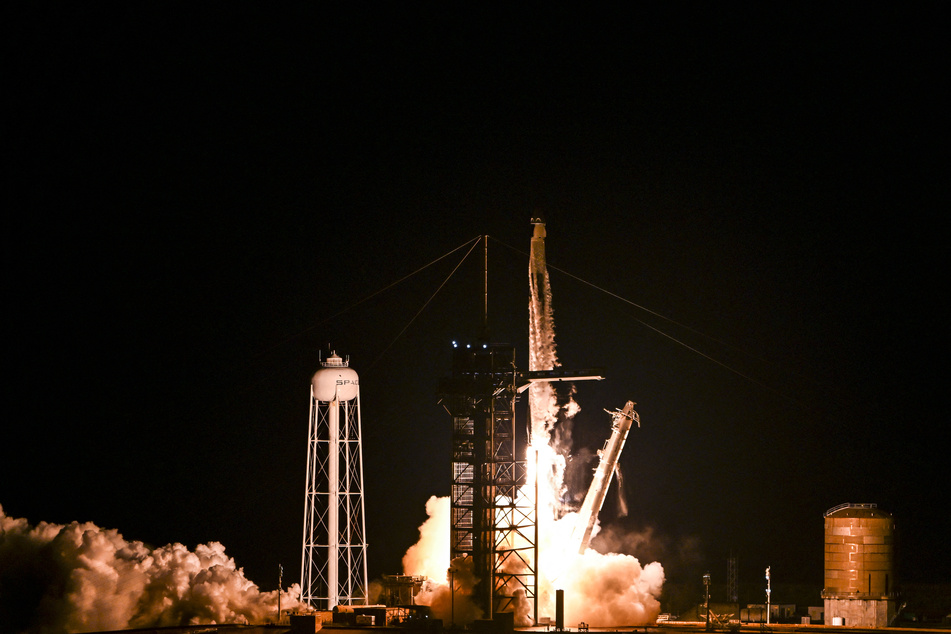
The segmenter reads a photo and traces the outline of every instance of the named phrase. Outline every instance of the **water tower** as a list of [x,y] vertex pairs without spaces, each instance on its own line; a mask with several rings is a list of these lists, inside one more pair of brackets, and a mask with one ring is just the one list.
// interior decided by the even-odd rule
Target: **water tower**
[[333,352],[312,377],[311,388],[301,572],[301,601],[317,609],[328,610],[338,605],[367,604],[367,571],[359,383],[358,375],[344,360]]

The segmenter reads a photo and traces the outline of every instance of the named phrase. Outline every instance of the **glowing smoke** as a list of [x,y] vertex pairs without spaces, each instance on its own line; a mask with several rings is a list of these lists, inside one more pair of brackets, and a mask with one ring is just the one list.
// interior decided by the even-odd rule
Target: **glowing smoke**
[[450,498],[433,496],[426,502],[426,511],[429,517],[419,528],[420,540],[408,549],[402,560],[404,573],[411,575],[424,576],[434,580],[440,580],[446,577],[450,562]]
[[[565,589],[565,615],[568,622],[584,622],[603,627],[651,624],[660,612],[659,598],[664,580],[662,564],[655,562],[642,567],[634,556],[623,554],[602,554],[590,549],[583,555],[563,551],[561,545],[569,541],[575,515],[569,514],[559,521],[541,519],[540,530],[541,573],[539,611],[541,615],[554,616],[554,589]],[[466,624],[483,617],[481,611],[468,599],[476,580],[461,561],[453,561],[455,593],[451,594],[446,572],[450,568],[448,537],[450,533],[449,498],[433,496],[426,503],[428,518],[420,527],[420,540],[408,550],[403,559],[404,573],[428,577],[416,599],[417,603],[430,606],[434,616],[447,623]],[[636,540],[630,535],[626,545],[640,545],[651,536],[638,533]],[[612,530],[614,544],[621,546],[627,538]]]
[[[470,563],[462,560],[450,561],[450,498],[432,496],[426,503],[428,518],[419,528],[420,540],[408,549],[402,560],[404,574],[428,577],[420,592],[414,598],[418,604],[429,606],[435,618],[443,619],[444,623],[468,624],[483,616],[482,611],[469,598],[477,581],[472,572]],[[451,566],[454,571],[451,579],[456,591],[451,591],[448,571]]]
[[[279,591],[262,593],[226,553],[223,545],[214,541],[191,550],[178,543],[152,549],[139,542],[126,540],[114,529],[104,529],[88,522],[59,525],[42,522],[32,527],[26,520],[6,516],[0,506],[0,620],[9,631],[50,632],[89,632],[132,628],[208,624],[258,624],[276,621]],[[281,608],[298,608],[299,588],[296,584],[281,594]]]

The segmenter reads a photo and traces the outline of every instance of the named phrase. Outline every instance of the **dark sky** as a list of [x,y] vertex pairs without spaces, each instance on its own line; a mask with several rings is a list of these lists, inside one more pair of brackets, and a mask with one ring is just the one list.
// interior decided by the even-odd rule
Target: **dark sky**
[[852,5],[810,13],[808,7],[686,4],[633,10],[445,11],[375,3],[349,8],[139,3],[79,8],[51,3],[23,17],[7,36],[7,84],[5,221],[6,422],[0,446],[0,503],[7,515],[48,522],[90,521],[151,545],[219,541],[263,590],[276,587],[279,562],[288,581],[299,577],[309,379],[330,345],[361,374],[370,576],[400,572],[400,557],[415,540],[427,497],[449,493],[449,419],[437,402],[436,381],[449,371],[451,340],[476,341],[482,317],[481,252],[474,253],[414,320],[459,261],[463,250],[335,318],[339,312],[482,234],[488,234],[492,339],[516,344],[519,362],[527,366],[527,258],[533,213],[546,217],[559,355],[564,367],[604,367],[606,381],[576,386],[582,410],[573,428],[577,449],[597,450],[609,433],[609,410],[635,399],[643,427],[632,432],[622,460],[630,517],[616,520],[616,501],[608,500],[602,522],[620,531],[652,531],[653,539],[632,554],[664,563],[670,580],[687,581],[707,570],[722,578],[730,551],[739,558],[741,581],[757,581],[771,564],[774,579],[822,585],[822,512],[842,502],[874,502],[895,515],[900,537],[899,574],[906,581],[949,581],[948,447],[944,435],[945,231],[947,44],[935,3],[883,9]]

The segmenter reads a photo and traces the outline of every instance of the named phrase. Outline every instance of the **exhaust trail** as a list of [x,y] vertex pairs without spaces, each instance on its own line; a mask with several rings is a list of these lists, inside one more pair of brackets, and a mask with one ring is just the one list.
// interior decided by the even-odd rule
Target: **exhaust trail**
[[[580,409],[571,397],[564,407],[559,406],[558,397],[551,383],[546,381],[536,381],[529,386],[530,442],[532,453],[537,452],[538,462],[535,466],[535,477],[539,479],[539,512],[558,518],[564,510],[566,455],[570,449],[567,437],[561,436],[555,426],[559,419],[559,412],[564,411],[566,425]],[[557,356],[551,290],[545,254],[546,225],[539,217],[532,220],[534,227],[531,242],[529,265],[529,371],[552,370],[560,366]]]
[[[660,611],[659,598],[664,580],[663,566],[656,561],[644,566],[631,554],[601,554],[585,546],[598,529],[595,506],[600,507],[631,419],[627,418],[611,443],[615,460],[596,482],[595,493],[586,497],[587,513],[581,515],[568,509],[562,501],[566,495],[565,475],[566,461],[571,449],[568,434],[560,434],[559,415],[568,424],[581,407],[570,397],[565,406],[559,406],[557,396],[550,382],[533,382],[528,389],[531,424],[529,461],[538,456],[534,471],[538,484],[539,560],[535,566],[539,578],[539,615],[554,615],[555,588],[564,589],[566,594],[565,618],[605,627],[653,623]],[[541,218],[534,218],[529,263],[529,371],[553,370],[560,365],[557,357],[551,289],[545,253],[546,228]]]

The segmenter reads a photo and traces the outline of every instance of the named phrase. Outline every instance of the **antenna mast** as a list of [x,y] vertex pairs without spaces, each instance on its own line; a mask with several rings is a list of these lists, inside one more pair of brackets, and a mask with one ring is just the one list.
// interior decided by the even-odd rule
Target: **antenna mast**
[[489,336],[488,331],[488,234],[483,235],[484,247],[484,305],[482,331],[484,340],[488,341]]

